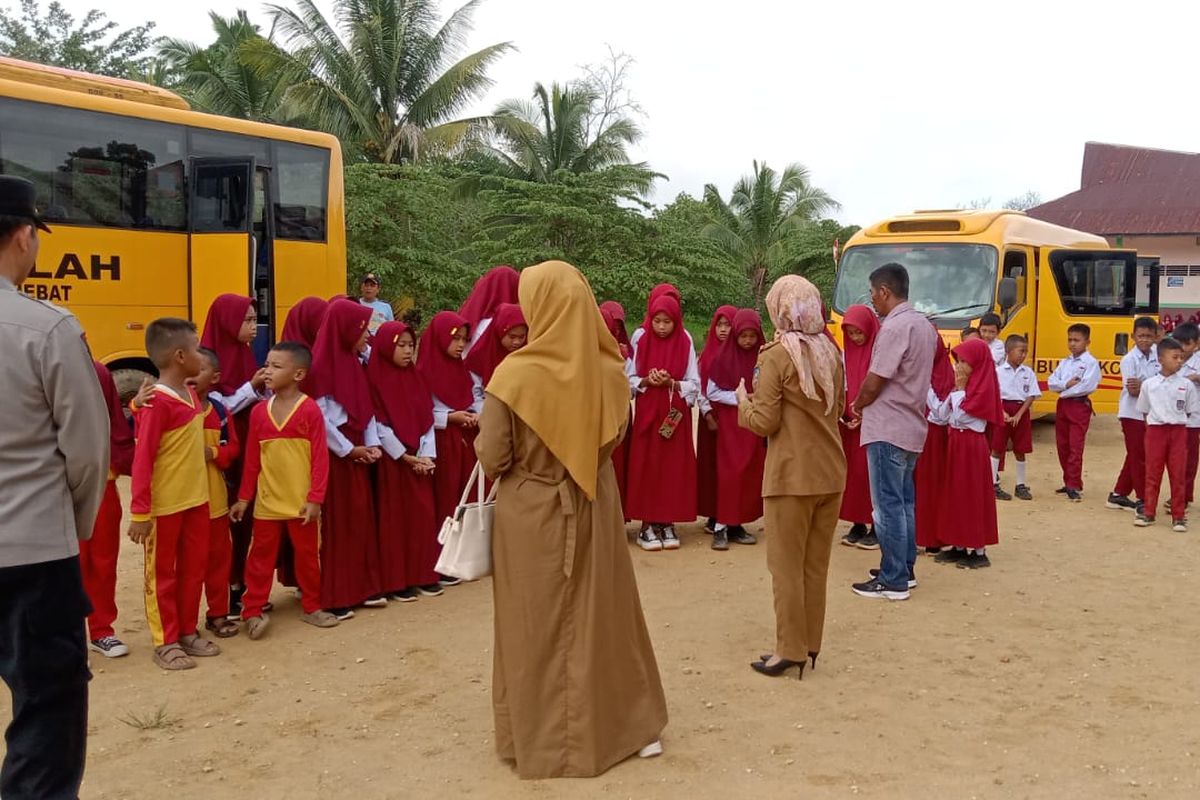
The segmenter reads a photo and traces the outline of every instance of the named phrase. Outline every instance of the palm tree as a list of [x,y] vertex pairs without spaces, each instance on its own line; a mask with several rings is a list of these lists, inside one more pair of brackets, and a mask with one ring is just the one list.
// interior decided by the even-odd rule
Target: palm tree
[[809,172],[800,164],[789,164],[780,175],[764,163],[754,161],[752,175],[745,176],[738,181],[728,202],[724,201],[716,187],[711,184],[705,185],[704,200],[710,219],[702,230],[702,235],[714,242],[730,261],[741,267],[747,276],[756,304],[762,304],[768,277],[791,271],[800,264],[796,246],[799,242],[799,235],[823,213],[841,206],[825,192],[811,185]]
[[159,43],[158,54],[179,77],[177,89],[198,109],[212,113],[260,121],[278,121],[283,86],[276,76],[261,74],[247,63],[246,52],[251,45],[274,47],[250,20],[244,10],[239,10],[234,17],[224,18],[215,12],[209,12],[216,39],[210,46],[202,47],[182,39],[164,39]]
[[338,0],[333,23],[325,17],[313,0],[298,0],[296,9],[269,5],[282,48],[260,42],[250,47],[248,61],[263,74],[278,76],[285,86],[284,105],[292,122],[338,135],[352,155],[386,163],[418,160],[425,152],[454,148],[473,127],[487,122],[480,118],[456,119],[465,106],[492,85],[486,70],[513,46],[509,42],[495,44],[456,60],[480,0],[472,0],[454,12],[439,28],[436,2],[432,0]]
[[632,187],[641,193],[647,192],[656,176],[645,163],[630,164],[627,147],[641,140],[643,134],[637,124],[626,116],[607,114],[600,107],[600,96],[595,88],[584,83],[552,84],[549,90],[540,82],[535,84],[532,101],[511,99],[500,104],[494,114],[491,125],[495,140],[483,151],[484,171],[533,182],[552,183],[561,172],[576,174],[599,171],[616,166],[628,167]]

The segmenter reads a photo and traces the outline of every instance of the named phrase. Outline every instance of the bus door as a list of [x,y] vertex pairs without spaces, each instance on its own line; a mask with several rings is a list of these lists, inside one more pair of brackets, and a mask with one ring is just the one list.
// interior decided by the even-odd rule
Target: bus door
[[1101,368],[1100,388],[1093,396],[1093,405],[1098,413],[1115,411],[1121,388],[1119,362],[1132,346],[1133,317],[1157,307],[1157,283],[1154,281],[1146,306],[1139,306],[1137,257],[1135,251],[1058,249],[1045,248],[1042,252],[1043,258],[1038,285],[1037,340],[1034,350],[1034,368],[1040,382],[1044,383],[1062,358],[1068,355],[1066,340],[1070,324],[1081,323],[1090,326],[1090,353],[1099,360]]
[[254,287],[255,243],[252,233],[255,200],[254,191],[255,162],[253,158],[192,158],[189,167],[189,312],[192,319],[201,325],[213,300],[220,294],[231,293],[252,296]]
[[274,206],[272,200],[270,168],[259,164],[254,172],[254,207],[252,223],[253,265],[253,295],[256,299],[259,317],[258,334],[254,343],[255,353],[258,363],[265,363],[266,355],[277,334],[282,331],[282,320],[276,319],[276,297],[274,275],[274,220],[270,211]]
[[1025,337],[1029,344],[1030,358],[1033,353],[1033,336],[1036,324],[1037,306],[1036,282],[1034,278],[1035,252],[1033,247],[1008,245],[1003,251],[1001,278],[997,296],[1002,322],[1001,339],[1016,334]]

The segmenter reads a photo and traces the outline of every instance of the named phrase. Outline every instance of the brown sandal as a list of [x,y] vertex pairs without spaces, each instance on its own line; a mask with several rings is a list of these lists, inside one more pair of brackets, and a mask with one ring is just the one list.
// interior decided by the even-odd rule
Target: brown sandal
[[176,671],[187,670],[195,668],[195,663],[177,642],[154,649],[153,657],[154,663],[162,669],[169,671]]
[[220,638],[230,638],[237,635],[239,631],[237,624],[228,617],[206,618],[205,628]]
[[188,656],[197,657],[210,657],[219,655],[221,651],[220,647],[215,643],[203,638],[198,634],[194,634],[189,637],[180,637],[179,646]]

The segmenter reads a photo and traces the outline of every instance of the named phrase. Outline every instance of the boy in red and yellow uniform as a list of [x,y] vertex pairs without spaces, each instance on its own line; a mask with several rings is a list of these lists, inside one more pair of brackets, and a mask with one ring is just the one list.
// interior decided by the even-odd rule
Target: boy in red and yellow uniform
[[89,649],[110,658],[128,655],[129,648],[114,635],[113,625],[118,613],[115,596],[122,510],[116,486],[116,477],[131,474],[134,451],[133,432],[123,410],[115,383],[109,370],[103,364],[93,361],[95,369],[108,409],[110,420],[110,467],[105,491],[90,540],[80,542],[80,564],[84,586],[94,610],[87,620],[89,636]]
[[190,321],[163,317],[147,325],[146,350],[161,375],[150,402],[138,410],[132,481],[130,539],[144,546],[146,615],[155,646],[154,662],[165,670],[191,669],[196,665],[190,656],[216,656],[221,648],[197,635],[197,620],[208,549],[208,487],[205,462],[202,414],[199,398],[187,382],[199,373],[203,362],[195,326]]
[[304,621],[319,627],[334,627],[340,622],[334,615],[322,610],[319,553],[321,505],[325,498],[329,469],[329,453],[326,441],[324,417],[316,402],[301,392],[299,385],[311,364],[311,353],[305,345],[283,341],[270,350],[264,367],[266,384],[274,396],[252,408],[238,501],[229,512],[232,519],[240,522],[250,501],[255,501],[252,543],[246,564],[242,614],[251,640],[262,638],[269,621],[262,608],[269,596],[281,537],[285,531],[294,548],[296,576],[300,587]]
[[209,391],[220,382],[221,372],[218,357],[214,351],[201,347],[200,352],[204,363],[192,383],[200,399],[203,416],[205,455],[209,494],[209,532],[207,564],[204,581],[204,593],[207,601],[206,628],[220,638],[228,638],[237,634],[239,626],[230,618],[230,599],[229,586],[233,555],[229,513],[228,491],[224,473],[238,457],[240,448],[236,430],[224,405]]

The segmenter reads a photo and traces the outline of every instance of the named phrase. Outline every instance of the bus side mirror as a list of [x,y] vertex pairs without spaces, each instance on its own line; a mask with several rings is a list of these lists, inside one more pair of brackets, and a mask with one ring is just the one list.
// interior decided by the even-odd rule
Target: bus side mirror
[[1000,281],[998,293],[998,303],[1001,309],[1006,311],[1014,307],[1017,303],[1017,280],[1013,277],[1005,277]]

